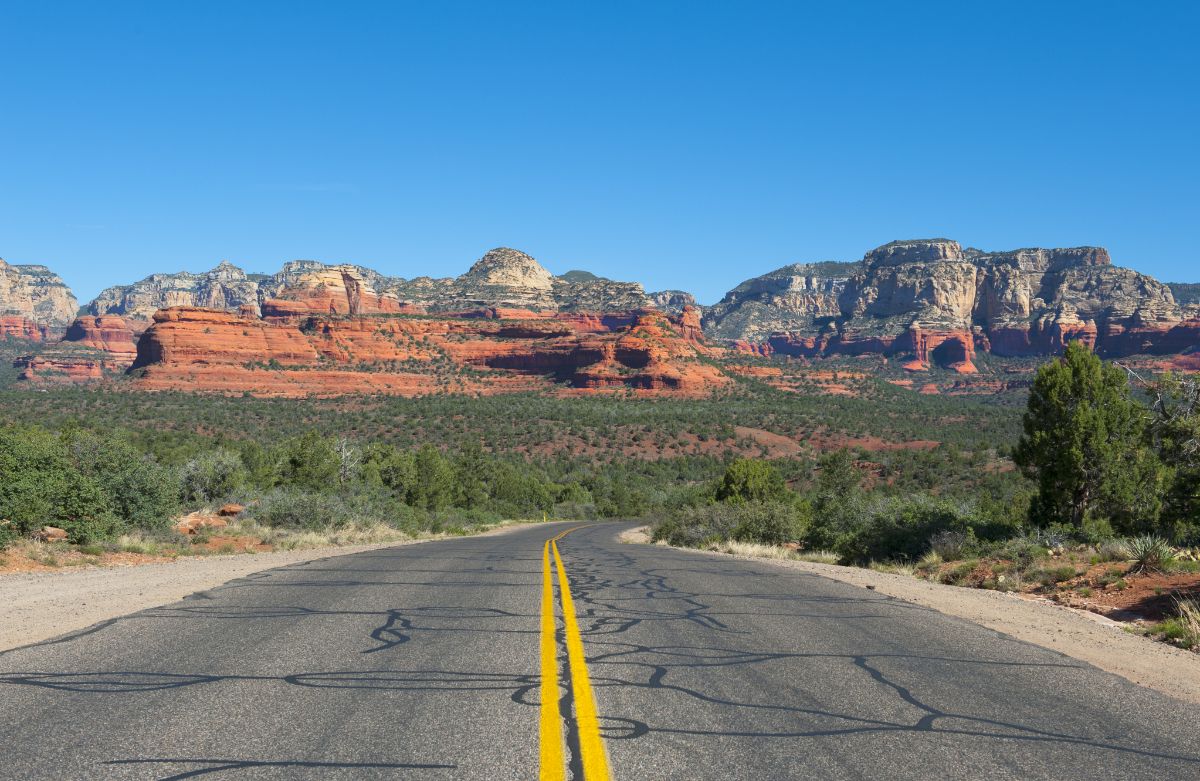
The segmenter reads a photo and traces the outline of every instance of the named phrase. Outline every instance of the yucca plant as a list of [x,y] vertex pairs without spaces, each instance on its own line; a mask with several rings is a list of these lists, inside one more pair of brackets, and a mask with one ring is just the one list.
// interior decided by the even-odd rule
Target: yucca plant
[[1166,539],[1153,535],[1145,535],[1129,539],[1125,545],[1133,562],[1128,574],[1157,572],[1161,572],[1175,560],[1174,550]]

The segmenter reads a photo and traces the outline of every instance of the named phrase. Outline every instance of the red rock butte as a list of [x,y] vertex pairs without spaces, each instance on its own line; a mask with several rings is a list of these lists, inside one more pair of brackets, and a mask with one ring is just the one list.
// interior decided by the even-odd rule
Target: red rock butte
[[447,393],[487,394],[541,390],[569,393],[627,391],[643,395],[661,394],[704,395],[731,382],[720,370],[701,361],[702,342],[695,327],[696,313],[675,317],[652,311],[617,314],[560,313],[552,314],[489,310],[430,316],[396,314],[340,316],[264,308],[264,318],[189,306],[160,310],[138,342],[136,359],[131,367],[133,387],[145,390],[183,390],[275,396],[332,396],[358,393],[400,395]]

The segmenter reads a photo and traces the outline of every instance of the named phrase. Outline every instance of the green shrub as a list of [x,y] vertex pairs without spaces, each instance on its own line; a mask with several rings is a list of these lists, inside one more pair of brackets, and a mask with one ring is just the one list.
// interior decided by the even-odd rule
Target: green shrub
[[789,492],[779,472],[770,462],[754,459],[737,459],[728,466],[716,490],[715,495],[718,501],[737,503],[756,502],[777,502],[787,500]]
[[1059,566],[1035,568],[1026,572],[1026,578],[1033,580],[1046,587],[1054,586],[1059,583],[1071,580],[1078,574],[1074,566],[1061,565]]
[[943,531],[965,531],[973,519],[967,509],[952,503],[918,495],[901,498],[890,498],[874,503],[867,509],[865,521],[839,536],[833,547],[847,563],[903,559],[916,560],[927,551],[930,538]]
[[0,550],[17,541],[20,537],[17,527],[11,521],[0,519]]
[[179,480],[183,501],[193,504],[201,504],[231,497],[244,487],[247,479],[247,471],[239,454],[222,449],[217,449],[200,455],[189,461],[180,469]]
[[179,486],[174,472],[160,465],[152,458],[125,442],[114,438],[90,434],[76,434],[70,438],[69,452],[76,468],[95,482],[105,494],[111,511],[127,527],[164,531],[179,508]]
[[113,513],[103,490],[94,480],[79,474],[74,480],[59,484],[54,504],[54,514],[51,519],[52,524],[64,529],[68,534],[68,540],[73,543],[87,543],[106,539],[116,536],[125,530],[121,520]]
[[284,442],[279,450],[278,471],[279,484],[315,493],[328,492],[337,488],[339,484],[341,461],[332,441],[322,436],[317,431],[309,431],[303,435]]
[[752,542],[770,545],[778,545],[799,539],[802,535],[806,524],[805,514],[801,509],[792,504],[780,502],[749,502],[738,507],[734,514],[736,521],[732,534],[732,539],[742,542]]
[[939,582],[951,585],[958,585],[962,583],[973,574],[979,563],[977,559],[970,559],[961,562],[950,568],[941,572],[938,578]]
[[1096,564],[1110,562],[1125,561],[1131,558],[1129,549],[1125,541],[1119,540],[1107,540],[1100,543],[1095,546],[1095,554],[1092,558],[1092,563]]
[[733,540],[777,545],[800,538],[808,521],[805,506],[788,503],[749,502],[738,504],[717,504],[677,510],[671,517],[656,524],[652,531],[652,539],[666,541],[674,545],[696,547]]
[[286,489],[276,489],[262,498],[257,505],[250,509],[249,514],[256,522],[268,526],[297,529],[318,530],[344,527],[354,519],[354,514],[343,499],[325,494]]
[[652,528],[652,540],[657,541],[665,541],[673,545],[687,547],[700,547],[706,544],[731,540],[738,525],[737,508],[731,505],[715,504],[702,507],[678,510],[669,517],[654,524]]
[[1013,538],[997,544],[991,547],[990,552],[996,557],[1012,561],[1015,569],[1024,569],[1031,566],[1034,562],[1049,557],[1049,548],[1044,545],[1040,537],[1035,535],[1031,536],[1027,535]]
[[968,528],[965,532],[953,529],[944,529],[930,537],[929,550],[937,554],[944,561],[957,561],[977,552],[978,547],[973,530]]

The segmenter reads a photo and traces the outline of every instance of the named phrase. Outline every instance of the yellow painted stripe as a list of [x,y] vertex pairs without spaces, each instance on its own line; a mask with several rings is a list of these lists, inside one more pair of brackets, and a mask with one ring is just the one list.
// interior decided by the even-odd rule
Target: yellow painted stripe
[[540,722],[540,781],[564,781],[565,773],[562,728],[559,698],[556,629],[552,575],[550,563],[550,551],[551,541],[546,541],[543,552],[543,566],[540,643],[541,663],[540,699],[541,703]]
[[562,607],[574,705],[579,739],[584,781],[609,781],[610,777],[605,749],[600,735],[595,701],[586,666],[583,644],[566,573],[556,543],[553,539],[550,543],[557,570]]

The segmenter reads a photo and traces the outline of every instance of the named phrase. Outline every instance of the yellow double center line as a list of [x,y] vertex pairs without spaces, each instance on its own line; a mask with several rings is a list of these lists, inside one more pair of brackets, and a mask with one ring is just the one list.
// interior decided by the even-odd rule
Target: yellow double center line
[[552,575],[550,560],[553,555],[560,591],[571,687],[584,781],[609,781],[610,777],[604,746],[600,734],[595,700],[587,670],[582,639],[567,576],[556,542],[579,526],[564,531],[545,543],[543,551],[543,569],[540,642],[541,656],[540,781],[564,781],[565,775],[562,724],[559,701],[559,677]]

